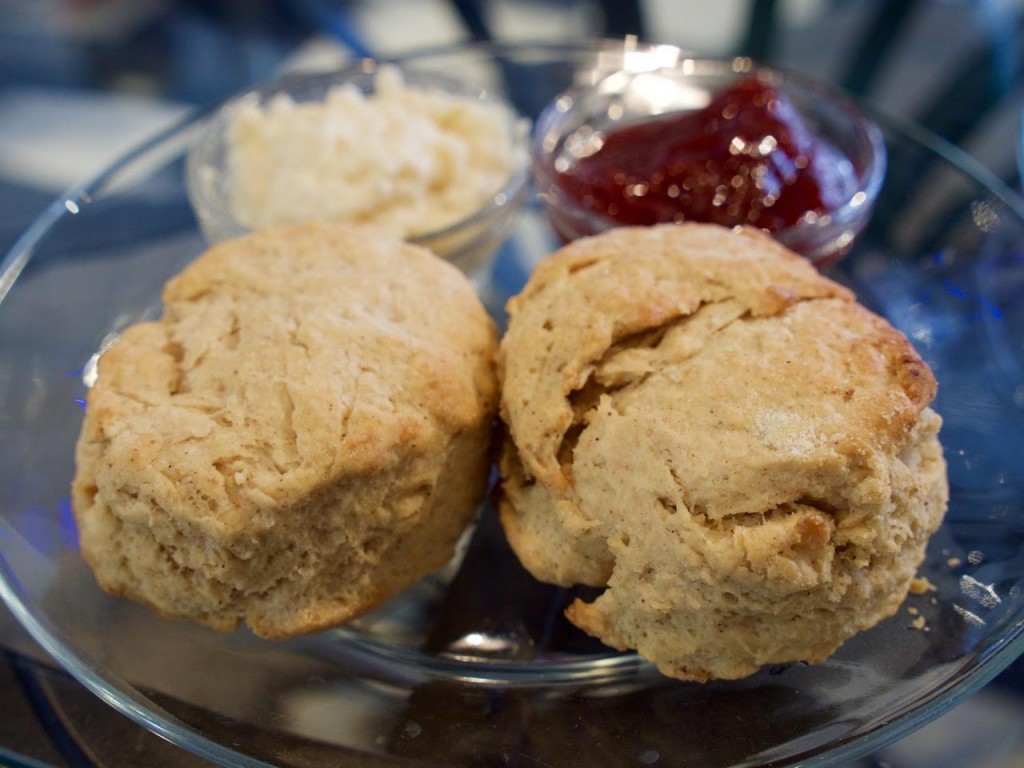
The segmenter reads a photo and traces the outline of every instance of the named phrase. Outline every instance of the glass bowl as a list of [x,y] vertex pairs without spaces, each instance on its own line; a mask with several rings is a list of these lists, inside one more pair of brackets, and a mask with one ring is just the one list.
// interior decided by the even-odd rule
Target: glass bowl
[[[212,242],[244,234],[252,226],[232,202],[231,122],[241,111],[254,107],[265,109],[283,94],[296,104],[323,102],[331,90],[343,86],[353,87],[368,97],[375,93],[383,65],[369,59],[336,71],[287,74],[257,86],[233,98],[210,115],[199,138],[187,157],[187,191],[205,236]],[[478,208],[453,220],[445,216],[443,225],[423,232],[414,226],[397,233],[414,243],[428,248],[471,274],[481,267],[507,234],[527,192],[529,124],[506,103],[482,89],[470,87],[459,80],[457,74],[399,68],[405,88],[468,99],[494,108],[505,136],[485,137],[486,141],[508,143],[510,171],[501,184],[482,197]],[[331,194],[330,190],[375,183],[371,176],[349,178],[332,168],[311,184],[314,174],[302,169],[297,176],[315,189],[322,186],[324,196]],[[465,171],[457,171],[449,187],[466,186]],[[327,143],[336,126],[328,125],[315,133]],[[310,209],[303,219],[330,218],[332,214]],[[418,205],[431,191],[427,183],[411,204]],[[395,178],[410,171],[405,167],[392,172]],[[383,219],[382,228],[396,226],[396,222]],[[310,170],[317,168],[318,158],[311,157]]]
[[[460,561],[345,628],[277,643],[172,621],[101,591],[79,553],[68,498],[91,358],[126,325],[158,312],[162,285],[207,246],[184,188],[184,159],[206,129],[203,119],[189,121],[121,160],[96,180],[59,198],[0,265],[0,597],[48,654],[105,703],[183,748],[217,764],[248,767],[545,765],[553,768],[647,765],[728,768],[843,766],[947,712],[1024,652],[1024,301],[1024,212],[1018,199],[961,153],[917,129],[880,118],[890,164],[871,222],[832,274],[911,339],[936,373],[951,491],[950,509],[919,573],[935,588],[910,598],[898,614],[853,638],[823,664],[772,667],[744,680],[697,684],[668,680],[632,654],[620,654],[578,635],[560,613],[572,594],[531,580],[508,550],[488,503]],[[457,72],[518,104],[527,116],[573,84],[592,82],[610,61],[602,47],[508,45],[447,48],[416,56],[415,66]],[[496,311],[558,240],[541,209],[528,204],[485,271],[479,289]],[[75,736],[87,747],[97,736],[85,722]]]
[[[624,68],[591,83],[581,83],[556,96],[538,118],[533,144],[533,168],[537,186],[554,228],[565,241],[598,233],[620,223],[568,191],[559,183],[560,176],[599,150],[612,133],[678,113],[705,108],[718,92],[740,79],[753,76],[789,100],[818,144],[818,151],[835,154],[821,164],[836,173],[837,205],[830,210],[808,211],[795,223],[773,232],[776,239],[826,269],[848,251],[868,220],[885,174],[886,151],[879,127],[854,104],[834,89],[800,75],[760,66],[746,58],[723,60],[666,57],[663,49],[661,57],[628,61]],[[775,137],[768,133],[755,144],[743,141],[733,154],[751,152],[753,163],[775,152]],[[676,206],[658,212],[658,221],[671,221],[682,209]],[[737,174],[730,180],[750,184]],[[629,171],[631,165],[606,171]],[[638,162],[632,156],[626,162]]]

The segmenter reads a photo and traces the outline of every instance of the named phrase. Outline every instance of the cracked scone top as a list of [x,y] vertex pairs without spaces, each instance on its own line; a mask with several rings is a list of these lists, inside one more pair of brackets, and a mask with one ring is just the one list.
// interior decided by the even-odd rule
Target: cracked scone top
[[577,599],[566,612],[572,622],[617,649],[635,649],[667,675],[685,679],[740,678],[767,664],[824,660],[846,639],[896,611],[944,514],[948,492],[936,415],[928,406],[937,389],[932,373],[901,334],[855,302],[852,294],[758,231],[692,224],[620,229],[572,243],[544,260],[509,307],[509,325],[498,356],[502,393],[501,414],[509,432],[502,451],[502,523],[518,557],[536,578],[555,584],[607,587],[592,604]]
[[260,636],[281,637],[323,629],[354,617],[447,563],[485,488],[491,423],[498,400],[493,362],[496,331],[464,275],[429,252],[366,229],[328,225],[294,225],[258,233],[211,248],[165,286],[163,318],[130,327],[100,359],[77,448],[73,500],[83,554],[105,590],[149,604],[163,614],[227,630],[244,621]]

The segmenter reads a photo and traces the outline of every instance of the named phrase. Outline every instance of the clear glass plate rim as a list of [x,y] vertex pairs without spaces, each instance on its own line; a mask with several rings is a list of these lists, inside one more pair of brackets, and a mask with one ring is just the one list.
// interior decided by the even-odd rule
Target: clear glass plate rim
[[18,580],[0,551],[0,597],[16,619],[45,652],[82,685],[108,705],[133,721],[182,748],[218,764],[235,768],[251,768],[268,764],[242,755],[198,733],[151,700],[141,695],[133,685],[122,680],[108,670],[88,661],[73,649],[71,645],[50,622],[36,615],[29,607],[29,599],[17,588]]

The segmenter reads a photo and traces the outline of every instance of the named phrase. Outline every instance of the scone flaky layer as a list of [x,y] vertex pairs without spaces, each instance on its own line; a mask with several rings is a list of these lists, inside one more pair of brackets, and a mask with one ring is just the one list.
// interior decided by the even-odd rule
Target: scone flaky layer
[[105,589],[148,603],[163,613],[230,630],[244,620],[259,634],[275,637],[316,630],[352,618],[446,562],[473,512],[486,480],[490,424],[497,397],[492,358],[497,341],[494,327],[462,273],[427,252],[367,229],[300,224],[266,231],[213,247],[166,285],[162,319],[129,327],[116,344],[102,355],[77,448],[73,498],[83,552]]
[[498,357],[503,379],[502,414],[510,435],[504,446],[502,520],[512,545],[527,568],[543,581],[608,587],[594,603],[576,602],[568,611],[572,621],[616,648],[635,648],[669,675],[687,679],[738,678],[774,662],[823,660],[845,639],[897,610],[947,505],[945,467],[937,437],[940,420],[927,406],[936,392],[933,375],[903,336],[855,302],[850,293],[760,233],[697,225],[642,228],[626,228],[571,244],[542,263],[523,292],[510,303],[510,324]]

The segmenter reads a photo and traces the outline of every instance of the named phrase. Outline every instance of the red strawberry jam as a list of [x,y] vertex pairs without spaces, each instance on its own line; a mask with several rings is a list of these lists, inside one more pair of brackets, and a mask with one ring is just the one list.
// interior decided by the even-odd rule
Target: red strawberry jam
[[814,137],[787,96],[757,76],[747,76],[719,93],[702,110],[674,113],[607,133],[600,148],[557,176],[557,185],[586,209],[624,224],[646,225],[685,220],[717,223],[728,226],[749,224],[773,233],[794,225],[809,212],[822,214],[840,207],[848,196],[849,163],[834,147]]

